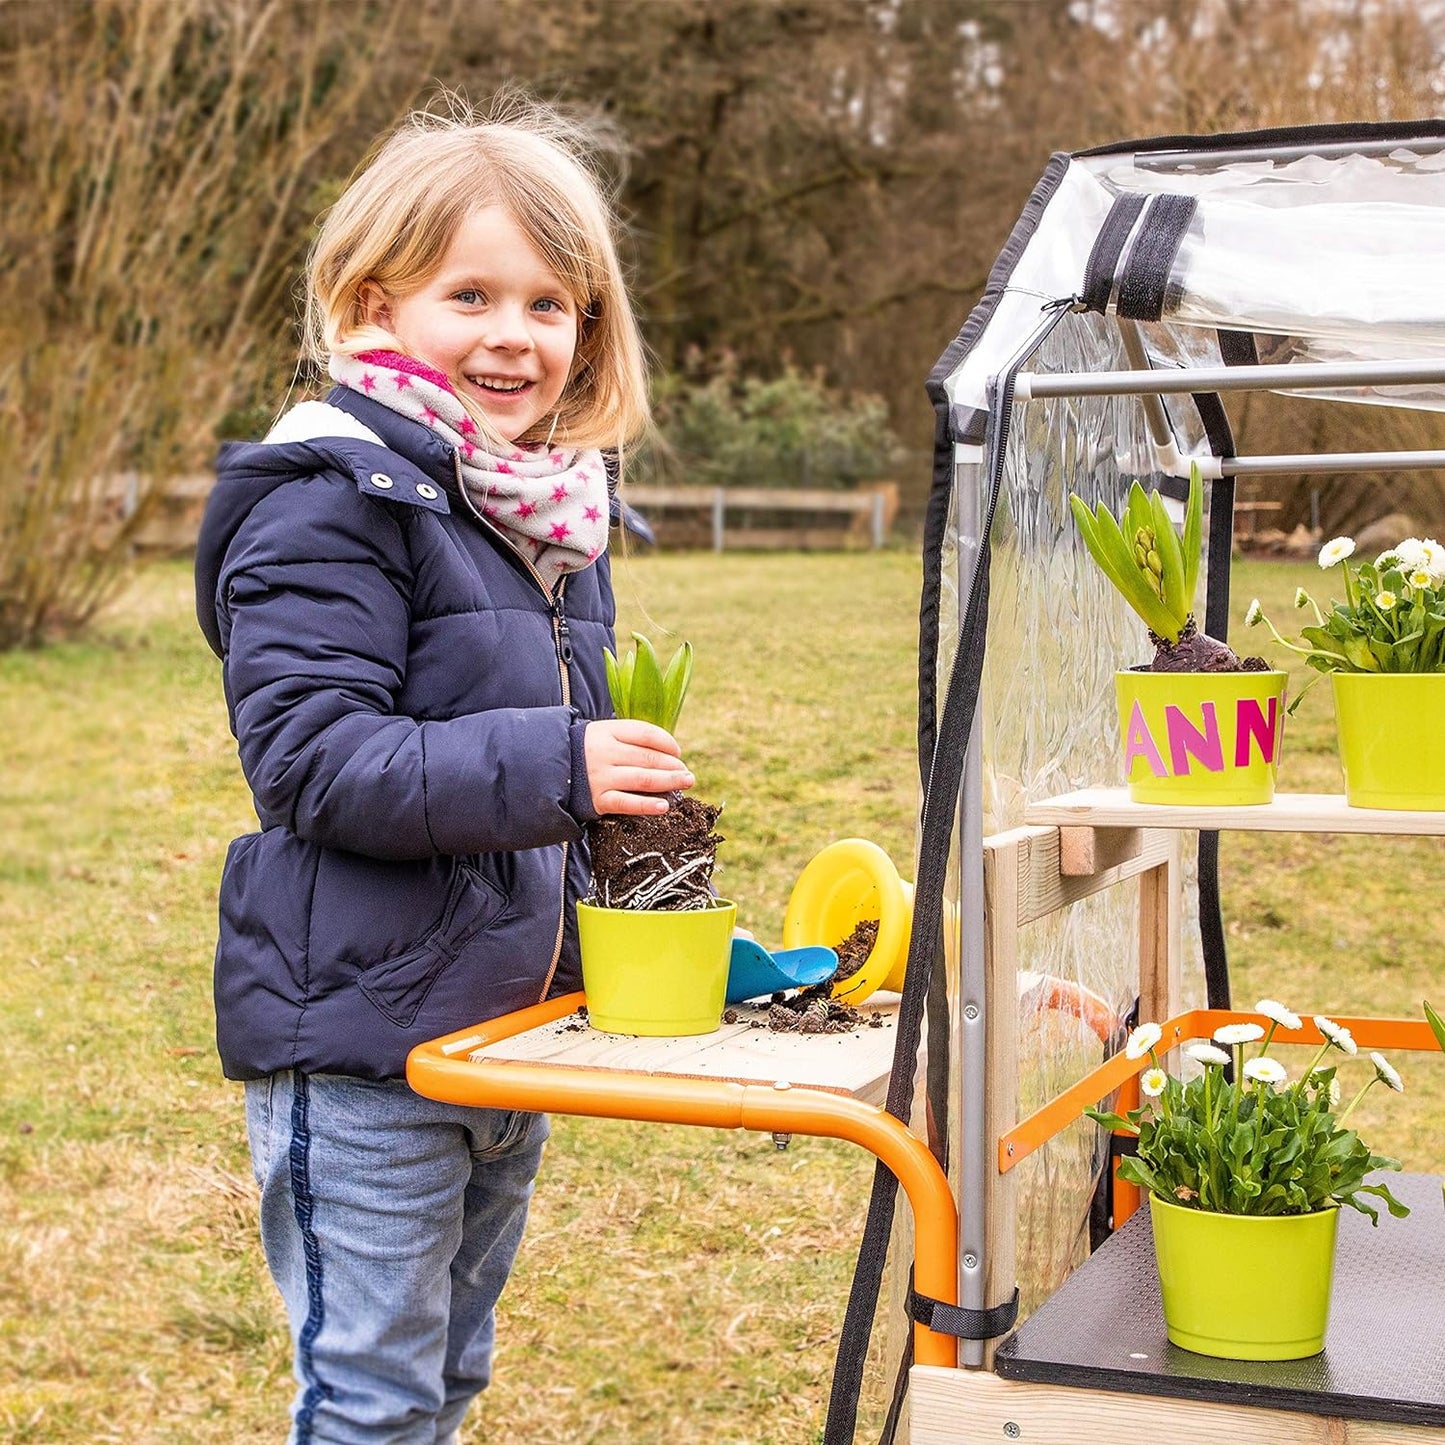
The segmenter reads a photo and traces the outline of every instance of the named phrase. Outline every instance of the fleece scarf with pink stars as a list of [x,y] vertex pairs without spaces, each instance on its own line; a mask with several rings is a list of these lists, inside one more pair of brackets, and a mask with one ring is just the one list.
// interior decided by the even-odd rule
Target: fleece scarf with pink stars
[[461,479],[471,503],[537,571],[551,593],[563,575],[587,568],[605,549],[608,537],[608,495],[605,465],[600,451],[547,446],[530,448],[518,446],[499,456],[487,450],[478,436],[478,429],[443,373],[398,352],[371,350],[355,356],[332,354],[329,374],[339,384],[362,393],[431,428],[454,448],[461,460]]

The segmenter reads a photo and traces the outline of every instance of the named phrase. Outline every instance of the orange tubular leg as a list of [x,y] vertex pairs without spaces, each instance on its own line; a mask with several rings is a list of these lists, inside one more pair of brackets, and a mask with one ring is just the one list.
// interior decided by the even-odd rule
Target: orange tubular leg
[[[533,1063],[473,1062],[467,1057],[473,1050],[574,1012],[584,996],[577,992],[417,1047],[408,1058],[407,1081],[422,1096],[465,1105],[840,1138],[867,1148],[891,1170],[908,1197],[915,1221],[915,1286],[919,1293],[949,1304],[956,1304],[957,1214],[948,1181],[925,1143],[885,1110],[850,1097],[812,1089],[630,1073]],[[957,1366],[956,1340],[915,1323],[914,1348],[918,1364]]]

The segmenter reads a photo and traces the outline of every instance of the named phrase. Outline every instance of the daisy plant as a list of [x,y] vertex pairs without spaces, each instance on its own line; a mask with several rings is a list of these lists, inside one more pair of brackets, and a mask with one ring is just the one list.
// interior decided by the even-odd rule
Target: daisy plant
[[693,649],[689,642],[682,642],[664,669],[651,642],[643,634],[633,633],[634,647],[620,659],[604,647],[604,659],[608,686],[616,717],[651,722],[669,732],[674,731],[691,679],[693,668]]
[[1312,1019],[1324,1042],[1296,1079],[1268,1052],[1278,1033],[1302,1030],[1303,1020],[1280,1003],[1265,998],[1255,1008],[1269,1023],[1242,1022],[1221,1026],[1210,1041],[1192,1044],[1182,1051],[1200,1070],[1186,1082],[1161,1067],[1156,1051],[1162,1035],[1159,1025],[1145,1022],[1132,1032],[1124,1051],[1130,1059],[1151,1061],[1139,1079],[1145,1103],[1125,1115],[1095,1108],[1085,1112],[1107,1129],[1138,1136],[1138,1152],[1121,1159],[1120,1175],[1168,1202],[1213,1213],[1245,1215],[1292,1215],[1312,1213],[1334,1205],[1348,1205],[1378,1222],[1377,1209],[1360,1196],[1376,1196],[1396,1218],[1409,1213],[1384,1183],[1366,1179],[1375,1170],[1401,1168],[1399,1161],[1372,1153],[1347,1122],[1367,1092],[1378,1083],[1403,1093],[1401,1077],[1381,1054],[1370,1053],[1371,1074],[1340,1111],[1339,1057],[1354,1058],[1360,1052],[1348,1029],[1323,1016]]
[[[1445,671],[1445,547],[1432,539],[1408,538],[1369,561],[1355,561],[1355,540],[1341,536],[1325,544],[1318,556],[1319,567],[1328,572],[1338,567],[1344,598],[1332,601],[1327,613],[1303,587],[1296,590],[1295,606],[1314,619],[1300,628],[1300,642],[1287,641],[1265,614],[1257,597],[1251,602],[1245,618],[1247,626],[1265,625],[1277,643],[1293,652],[1319,673],[1428,673]],[[1303,695],[1303,690],[1290,706],[1291,713]]]

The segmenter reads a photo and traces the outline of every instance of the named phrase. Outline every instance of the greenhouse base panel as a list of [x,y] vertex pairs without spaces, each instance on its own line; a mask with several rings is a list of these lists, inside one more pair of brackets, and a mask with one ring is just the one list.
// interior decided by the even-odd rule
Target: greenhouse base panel
[[1439,1286],[1445,1275],[1445,1221],[1439,1177],[1406,1174],[1386,1181],[1412,1212],[1405,1220],[1392,1219],[1382,1210],[1378,1228],[1352,1209],[1342,1210],[1327,1344],[1324,1353],[1298,1361],[1258,1362],[1217,1359],[1173,1346],[1166,1338],[1148,1210],[1140,1210],[1069,1278],[995,1353],[995,1370],[1003,1378],[1084,1388],[1221,1401],[1361,1419],[1445,1427],[1445,1313],[1440,1309]]

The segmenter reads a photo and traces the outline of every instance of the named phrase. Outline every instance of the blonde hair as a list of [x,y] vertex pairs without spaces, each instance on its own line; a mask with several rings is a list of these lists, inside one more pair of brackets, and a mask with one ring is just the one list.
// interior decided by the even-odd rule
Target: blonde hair
[[[477,209],[502,206],[569,291],[579,311],[578,339],[571,373],[554,417],[538,427],[540,441],[553,429],[556,441],[575,446],[620,448],[647,430],[649,418],[644,350],[616,250],[611,205],[591,159],[598,148],[597,133],[537,102],[509,94],[484,117],[450,96],[448,113],[416,112],[383,142],[325,217],[307,269],[305,355],[324,369],[330,353],[352,355],[371,349],[405,350],[393,335],[367,320],[362,287],[371,281],[389,296],[407,296],[434,275],[458,229]],[[462,398],[486,438],[502,446],[480,409]]]

